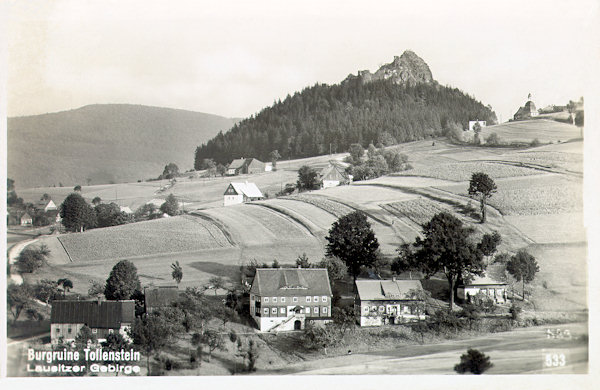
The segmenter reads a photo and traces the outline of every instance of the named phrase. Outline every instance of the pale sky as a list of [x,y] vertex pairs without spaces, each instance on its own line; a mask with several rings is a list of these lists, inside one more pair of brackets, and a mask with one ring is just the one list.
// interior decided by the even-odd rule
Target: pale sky
[[599,1],[369,1],[311,1],[218,1],[29,1],[8,1],[8,49],[7,108],[8,116],[30,115],[71,109],[94,103],[130,103],[178,108],[233,117],[246,117],[282,98],[315,83],[338,83],[351,73],[364,69],[375,70],[407,49],[413,50],[428,63],[436,80],[460,89],[493,108],[504,122],[523,104],[530,92],[539,108],[552,103],[561,104],[585,95],[588,79],[598,62]]

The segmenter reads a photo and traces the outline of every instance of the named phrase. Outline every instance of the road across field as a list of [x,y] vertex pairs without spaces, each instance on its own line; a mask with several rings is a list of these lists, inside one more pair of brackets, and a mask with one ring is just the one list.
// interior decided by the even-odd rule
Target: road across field
[[[542,326],[518,329],[513,331],[492,334],[467,340],[451,341],[435,344],[408,346],[389,351],[360,353],[293,364],[284,369],[265,373],[270,374],[344,375],[369,374],[389,375],[394,374],[406,375],[419,374],[455,374],[453,367],[460,361],[460,357],[469,348],[474,348],[486,354],[494,365],[486,374],[580,374],[588,372],[588,344],[578,338],[588,334],[587,322],[554,326]],[[572,338],[567,339],[548,338],[547,329],[569,329]],[[546,367],[546,353],[552,358],[555,353],[560,359],[560,354],[564,354],[564,365]]]

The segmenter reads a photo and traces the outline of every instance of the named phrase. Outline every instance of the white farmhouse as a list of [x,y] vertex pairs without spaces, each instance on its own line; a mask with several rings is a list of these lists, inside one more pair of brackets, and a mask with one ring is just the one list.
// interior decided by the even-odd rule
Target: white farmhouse
[[423,290],[420,281],[416,280],[356,280],[357,294],[355,301],[355,311],[360,314],[360,327],[369,326],[380,326],[386,324],[398,324],[426,318],[422,307],[424,302],[413,294]]
[[330,163],[329,165],[322,169],[319,175],[321,179],[323,188],[328,188],[338,186],[344,184],[349,184],[351,181],[350,175],[346,174],[344,167],[339,164]]
[[248,183],[247,181],[243,183],[230,183],[226,190],[224,194],[224,206],[228,206],[236,204],[244,203],[250,201],[265,199],[262,193],[254,183]]
[[474,121],[469,121],[469,125],[468,130],[472,132],[474,127],[476,123],[480,123],[479,124],[481,128],[485,128],[486,126],[486,121],[476,120]]
[[458,286],[457,293],[458,297],[470,303],[472,298],[479,294],[483,294],[491,299],[496,303],[506,303],[507,299],[507,283],[498,281],[485,276],[481,277],[476,277],[470,282]]
[[269,331],[270,332],[296,330],[304,329],[307,322],[326,323],[331,321],[331,305],[333,296],[330,285],[327,269],[311,268],[256,268],[256,274],[250,290],[250,314],[261,332]]

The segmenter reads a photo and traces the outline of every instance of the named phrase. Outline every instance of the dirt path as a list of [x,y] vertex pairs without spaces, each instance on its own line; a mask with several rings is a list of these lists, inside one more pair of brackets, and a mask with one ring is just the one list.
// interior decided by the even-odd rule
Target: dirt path
[[[8,261],[11,265],[15,263],[18,257],[24,248],[33,243],[38,241],[38,239],[31,239],[33,240],[28,240],[20,242],[16,244],[9,250],[8,255]],[[11,272],[10,279],[13,283],[19,285],[23,283],[23,279],[21,275]]]
[[[489,356],[494,366],[486,373],[493,374],[569,373],[586,373],[588,369],[588,345],[577,338],[588,334],[587,323],[575,323],[556,326],[543,326],[519,329],[508,332],[496,333],[467,340],[449,341],[437,344],[405,346],[394,350],[362,353],[322,359],[294,364],[283,369],[260,374],[354,375],[359,374],[454,374],[453,367],[460,361],[460,357],[469,348],[475,348]],[[546,354],[556,354],[565,354],[565,366],[547,367],[545,363]],[[546,330],[550,328],[568,329],[574,338],[568,339],[550,339]]]

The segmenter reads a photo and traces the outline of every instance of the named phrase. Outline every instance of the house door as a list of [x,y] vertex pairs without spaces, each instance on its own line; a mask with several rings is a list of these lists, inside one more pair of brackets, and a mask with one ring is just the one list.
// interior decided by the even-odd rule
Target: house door
[[389,323],[392,325],[396,324],[395,323],[395,316],[394,318],[393,316],[389,318]]
[[301,328],[301,322],[300,320],[296,320],[294,323],[294,330],[300,330]]

